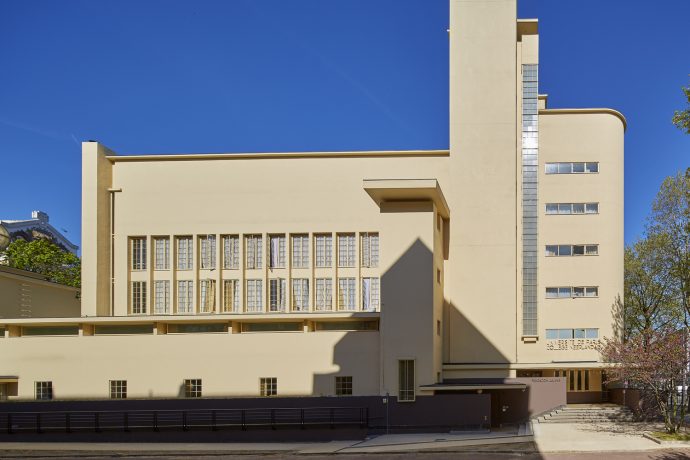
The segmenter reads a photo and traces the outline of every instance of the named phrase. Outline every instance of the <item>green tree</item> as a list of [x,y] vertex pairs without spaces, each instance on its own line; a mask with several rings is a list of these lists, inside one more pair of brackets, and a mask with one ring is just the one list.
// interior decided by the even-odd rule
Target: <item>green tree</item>
[[48,240],[44,239],[38,239],[33,241],[15,240],[8,247],[3,254],[8,266],[41,274],[46,276],[54,282],[79,288],[81,270],[80,259],[75,255],[62,249]]
[[675,111],[672,120],[673,124],[687,134],[690,134],[690,86],[681,88],[687,100],[688,109],[683,110],[679,110]]

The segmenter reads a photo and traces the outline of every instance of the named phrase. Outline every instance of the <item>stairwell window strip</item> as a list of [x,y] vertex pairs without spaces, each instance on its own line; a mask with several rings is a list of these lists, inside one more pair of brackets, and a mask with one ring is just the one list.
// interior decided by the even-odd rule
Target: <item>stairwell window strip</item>
[[178,280],[177,299],[177,314],[190,314],[194,312],[194,305],[193,301],[194,295],[193,281],[189,280]]
[[131,284],[131,310],[132,314],[147,314],[147,283],[144,281],[132,281]]
[[215,235],[207,235],[199,237],[200,249],[200,269],[215,269],[216,265],[216,239]]
[[347,277],[349,278],[338,278],[338,309],[342,311],[352,311],[356,310],[355,278]]
[[379,233],[361,233],[361,257],[362,261],[361,263],[362,267],[369,267],[371,268],[378,267],[379,261]]
[[188,236],[177,237],[177,270],[191,270],[193,267],[193,242],[192,237]]
[[598,286],[576,286],[574,287],[567,286],[563,287],[546,287],[546,298],[552,299],[559,298],[597,297],[598,297]]
[[315,283],[316,281],[316,296],[316,304],[315,306],[317,311],[325,311],[332,310],[332,278],[316,278]]
[[322,234],[318,235],[315,235],[315,243],[316,263],[316,267],[323,268],[327,268],[332,266],[332,235],[328,234]]
[[286,282],[282,277],[277,279],[269,279],[269,312],[281,312],[285,311]]
[[355,266],[355,234],[338,234],[338,266],[343,268]]
[[263,291],[262,280],[258,279],[247,279],[246,282],[246,312],[263,312]]
[[578,174],[599,173],[599,162],[557,162],[555,163],[545,163],[545,174]]
[[147,266],[146,261],[147,257],[146,250],[146,237],[134,237],[130,238],[131,256],[131,269],[136,271],[145,270]]
[[309,311],[309,279],[292,279],[292,311]]
[[245,238],[245,247],[246,269],[262,269],[262,235],[247,235]]
[[200,288],[200,311],[203,313],[210,313],[215,311],[215,300],[216,284],[215,280],[209,279],[201,280],[199,284]]
[[309,268],[309,235],[292,235],[292,268]]
[[285,268],[286,240],[284,235],[270,235],[269,238],[269,268]]
[[239,235],[227,235],[223,237],[223,268],[228,269],[239,269]]
[[362,311],[377,311],[380,307],[380,285],[379,278],[362,278]]
[[158,315],[163,314],[169,314],[170,306],[170,281],[166,280],[155,280],[154,283],[154,313]]
[[545,255],[548,257],[577,256],[592,255],[598,255],[598,244],[589,244],[587,245],[546,245],[546,250]]
[[558,215],[599,214],[599,203],[547,203],[545,206],[545,211],[547,215]]
[[415,361],[412,359],[402,359],[398,361],[399,367],[398,399],[399,402],[411,402],[415,401]]
[[239,313],[239,280],[234,279],[232,280],[223,280],[223,312],[230,313]]
[[155,270],[170,270],[170,239],[167,237],[157,237],[153,239],[154,243],[155,255]]

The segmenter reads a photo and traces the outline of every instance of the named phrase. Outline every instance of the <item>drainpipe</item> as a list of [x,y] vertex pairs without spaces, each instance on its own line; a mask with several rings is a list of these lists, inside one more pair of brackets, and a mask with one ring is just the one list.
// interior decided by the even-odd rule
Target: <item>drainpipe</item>
[[115,261],[114,254],[114,240],[115,234],[114,230],[115,206],[115,193],[122,192],[122,188],[118,189],[112,188],[108,189],[110,200],[110,225],[109,248],[109,312],[110,316],[114,316],[114,265]]

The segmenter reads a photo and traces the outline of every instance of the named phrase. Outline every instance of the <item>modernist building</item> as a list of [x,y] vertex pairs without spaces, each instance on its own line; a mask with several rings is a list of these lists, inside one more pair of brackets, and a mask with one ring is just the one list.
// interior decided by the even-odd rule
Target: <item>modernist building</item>
[[76,255],[79,247],[71,242],[64,234],[49,223],[49,218],[48,214],[42,211],[32,211],[31,219],[15,220],[0,220],[0,249],[2,249],[4,239],[2,235],[9,236],[10,242],[19,239],[27,241],[32,241],[36,239],[46,239],[57,245],[64,250],[72,253]]
[[138,155],[119,155],[96,142],[83,143],[83,264],[82,317],[0,321],[6,339],[0,341],[0,371],[16,391],[9,398],[107,398],[359,395],[392,395],[399,402],[414,402],[440,393],[525,388],[524,377],[556,377],[570,401],[598,401],[601,397],[601,359],[595,347],[598,340],[615,334],[614,304],[623,291],[623,146],[625,118],[612,109],[552,109],[540,92],[537,20],[516,20],[516,1],[450,0],[450,146],[449,150]]

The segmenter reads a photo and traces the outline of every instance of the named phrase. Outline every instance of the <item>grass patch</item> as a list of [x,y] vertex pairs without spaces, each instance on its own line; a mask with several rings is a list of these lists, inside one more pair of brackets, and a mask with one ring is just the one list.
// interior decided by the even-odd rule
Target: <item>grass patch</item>
[[668,441],[690,441],[690,433],[685,432],[679,433],[671,434],[664,432],[660,432],[650,432],[653,436],[661,440]]

